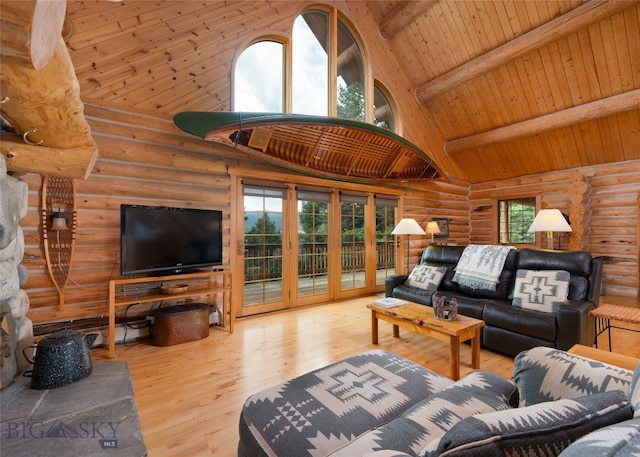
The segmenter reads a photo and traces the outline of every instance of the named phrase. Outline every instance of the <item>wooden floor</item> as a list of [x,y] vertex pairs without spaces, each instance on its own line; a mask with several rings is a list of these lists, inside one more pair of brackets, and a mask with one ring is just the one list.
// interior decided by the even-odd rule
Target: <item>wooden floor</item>
[[[130,347],[116,345],[116,360],[126,360],[129,364],[144,438],[150,457],[177,456],[236,456],[239,414],[245,399],[253,393],[327,364],[377,347],[371,344],[370,313],[364,307],[373,297],[359,299],[237,320],[234,334],[213,327],[209,337],[203,340],[167,347],[153,347],[148,340]],[[391,324],[381,322],[378,348],[391,351],[445,375],[449,374],[448,347],[443,343],[401,329],[399,340],[392,338]],[[613,329],[613,351],[640,358],[640,334]],[[483,349],[481,353],[481,368],[511,378],[513,363],[511,358]],[[465,344],[461,348],[461,377],[470,373],[471,347]],[[100,348],[92,350],[93,360],[106,359],[107,350]],[[617,303],[638,306],[638,300],[628,299]],[[606,338],[603,334],[598,341],[606,348]]]

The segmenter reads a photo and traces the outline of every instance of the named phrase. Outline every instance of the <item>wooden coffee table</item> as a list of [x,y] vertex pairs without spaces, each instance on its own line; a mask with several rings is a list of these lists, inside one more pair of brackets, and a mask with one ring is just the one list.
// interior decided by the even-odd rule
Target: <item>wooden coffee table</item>
[[449,343],[450,349],[450,377],[454,380],[460,379],[460,343],[471,339],[472,345],[472,361],[471,366],[475,369],[480,368],[480,341],[481,329],[484,325],[484,321],[458,315],[457,320],[451,321],[438,320],[434,316],[432,307],[409,302],[407,304],[391,308],[387,308],[373,303],[366,305],[372,311],[372,344],[378,344],[378,320],[382,319],[393,324],[393,336],[399,338],[399,328],[402,327],[432,338]]

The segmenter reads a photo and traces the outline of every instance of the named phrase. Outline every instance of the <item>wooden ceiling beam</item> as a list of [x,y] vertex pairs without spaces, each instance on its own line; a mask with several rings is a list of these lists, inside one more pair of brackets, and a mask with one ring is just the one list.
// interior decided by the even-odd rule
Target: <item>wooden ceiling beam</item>
[[541,116],[481,133],[445,142],[445,152],[450,155],[465,151],[529,136],[556,129],[633,110],[640,109],[640,88],[628,92]]
[[625,0],[592,0],[540,26],[437,77],[432,80],[417,87],[415,91],[415,96],[418,102],[422,103],[462,83],[502,65],[516,58],[531,52],[557,40],[562,37],[584,28],[591,24],[613,15],[635,4]]
[[52,56],[56,48],[56,43],[61,34],[65,17],[66,0],[3,0],[0,10],[0,23],[1,42],[0,53],[3,63],[38,70],[44,67]]
[[381,19],[379,23],[379,34],[386,40],[392,38],[396,33],[410,23],[419,15],[433,6],[439,0],[420,0],[416,1],[402,2],[388,14]]

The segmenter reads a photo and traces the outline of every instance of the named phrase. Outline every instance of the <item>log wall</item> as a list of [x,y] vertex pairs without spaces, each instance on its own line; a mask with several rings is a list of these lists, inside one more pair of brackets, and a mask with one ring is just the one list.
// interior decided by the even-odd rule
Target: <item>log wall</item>
[[[179,131],[172,122],[163,119],[87,105],[85,111],[100,152],[96,165],[86,180],[75,180],[78,227],[74,260],[71,278],[65,291],[65,309],[59,310],[56,290],[48,275],[43,251],[40,213],[42,178],[39,174],[30,173],[22,176],[29,186],[29,212],[22,222],[25,233],[25,265],[30,273],[26,287],[30,300],[30,318],[36,323],[63,321],[107,316],[108,279],[120,276],[120,204],[160,205],[223,210],[223,264],[229,267],[230,214],[231,200],[229,167],[249,169],[257,176],[287,175],[287,171],[256,162],[254,158],[232,149],[219,147]],[[439,182],[405,192],[390,188],[391,193],[408,196],[403,200],[406,214],[425,224],[432,217],[449,217],[461,222],[452,226],[451,239],[463,244],[468,238],[467,203],[468,185]],[[427,237],[411,237],[411,263],[416,263],[427,242]],[[132,314],[145,314],[149,307],[139,306],[132,310]],[[308,177],[290,175],[292,182],[308,182]],[[339,187],[358,188],[356,184],[340,183]]]
[[[65,310],[59,311],[56,292],[47,272],[43,253],[39,214],[42,179],[37,173],[22,175],[29,187],[29,212],[22,222],[25,235],[25,264],[30,274],[25,288],[31,301],[29,317],[36,323],[106,316],[108,280],[119,275],[119,209],[121,203],[176,206],[218,209],[224,212],[224,264],[229,265],[230,208],[231,204],[229,167],[252,167],[259,173],[267,174],[275,169],[257,163],[250,157],[231,149],[218,150],[209,143],[182,133],[169,121],[87,105],[86,112],[101,155],[87,180],[76,180],[78,228],[74,265],[66,292]],[[580,226],[575,226],[572,241],[563,240],[562,248],[580,246],[606,259],[604,294],[638,296],[638,286],[640,161],[586,168],[472,185],[450,182],[433,182],[406,189],[402,198],[403,217],[413,217],[423,226],[433,217],[449,219],[450,236],[446,238],[436,238],[436,242],[461,245],[466,243],[489,244],[497,242],[495,203],[497,199],[539,195],[542,207],[554,207],[562,209],[578,221],[584,219]],[[410,238],[410,264],[416,264],[422,251],[430,242],[430,236]],[[293,182],[305,179],[292,175]]]
[[[497,220],[497,200],[538,196],[541,208],[557,208],[569,215],[573,231],[568,238],[563,235],[560,239],[562,249],[587,250],[595,256],[601,256],[605,260],[603,293],[607,295],[639,296],[640,247],[638,225],[640,221],[640,209],[638,201],[640,193],[640,160],[634,160],[613,164],[576,169],[471,185],[470,194],[470,242],[480,244],[490,244],[498,242],[495,227]],[[544,246],[540,239],[538,247]]]
[[226,163],[202,152],[202,147],[185,145],[180,135],[171,132],[172,127],[168,121],[87,107],[94,138],[100,149],[100,156],[88,180],[75,180],[78,227],[74,262],[70,280],[65,293],[65,311],[59,311],[55,290],[47,272],[42,246],[42,238],[38,215],[42,182],[40,175],[28,173],[22,177],[29,184],[29,211],[24,223],[26,249],[24,263],[30,273],[26,287],[30,300],[30,317],[35,323],[103,316],[107,315],[107,289],[109,279],[120,276],[120,204],[158,205],[223,210],[224,263],[228,265],[229,203],[229,180]]

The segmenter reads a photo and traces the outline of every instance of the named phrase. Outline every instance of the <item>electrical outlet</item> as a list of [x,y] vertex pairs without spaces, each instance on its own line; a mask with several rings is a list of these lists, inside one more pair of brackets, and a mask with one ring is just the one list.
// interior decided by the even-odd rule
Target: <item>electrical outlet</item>
[[147,315],[146,318],[147,326],[150,327],[154,325],[155,321],[155,317],[151,315]]

